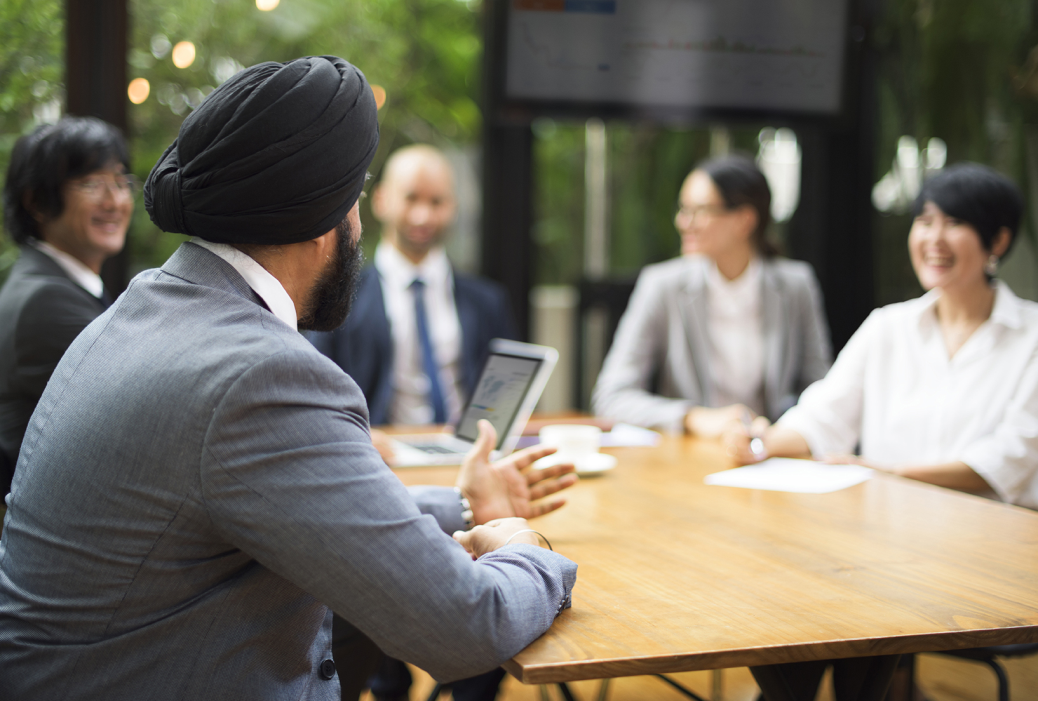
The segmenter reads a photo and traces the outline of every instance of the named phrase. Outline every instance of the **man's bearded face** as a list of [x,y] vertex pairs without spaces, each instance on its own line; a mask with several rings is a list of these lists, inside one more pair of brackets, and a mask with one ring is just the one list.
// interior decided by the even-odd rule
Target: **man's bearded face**
[[331,331],[339,327],[346,318],[354,297],[356,285],[363,262],[363,253],[360,248],[359,236],[354,239],[348,217],[336,226],[336,254],[314,285],[306,309],[298,322],[299,330]]

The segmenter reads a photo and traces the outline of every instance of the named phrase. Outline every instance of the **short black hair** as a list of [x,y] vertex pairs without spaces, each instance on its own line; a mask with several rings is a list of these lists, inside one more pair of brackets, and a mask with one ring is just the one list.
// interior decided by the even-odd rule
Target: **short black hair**
[[39,226],[32,212],[37,212],[47,217],[56,218],[62,214],[64,207],[62,188],[67,181],[96,171],[113,161],[121,163],[129,171],[129,156],[125,140],[117,128],[97,118],[68,116],[61,119],[57,124],[40,126],[17,141],[12,152],[3,191],[3,211],[5,228],[16,243],[22,244],[33,238],[40,238]]
[[757,224],[751,239],[758,252],[765,257],[771,257],[777,253],[777,249],[767,238],[767,232],[771,219],[771,192],[765,176],[750,156],[735,154],[710,159],[698,165],[695,169],[703,172],[710,177],[728,208],[733,209],[743,206],[751,206],[757,214]]
[[976,230],[985,250],[990,251],[997,235],[1003,227],[1010,231],[1010,243],[1007,254],[1015,239],[1022,216],[1024,205],[1022,194],[1013,181],[988,166],[970,162],[962,162],[946,168],[924,182],[913,207],[913,215],[918,217],[927,201],[931,202],[947,215],[968,223]]

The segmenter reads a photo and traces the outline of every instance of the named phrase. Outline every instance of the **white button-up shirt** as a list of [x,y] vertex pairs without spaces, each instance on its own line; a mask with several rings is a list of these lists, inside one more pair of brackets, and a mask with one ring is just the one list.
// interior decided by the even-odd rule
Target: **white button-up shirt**
[[859,441],[861,457],[879,464],[900,465],[964,462],[987,481],[1002,500],[1038,509],[1038,304],[1017,298],[1005,284],[997,281],[995,303],[990,316],[950,359],[935,314],[939,291],[932,291],[921,298],[875,310],[842,350],[829,373],[802,393],[799,404],[787,412],[778,423],[803,435],[815,456],[851,452]]
[[453,278],[449,261],[442,247],[432,249],[417,267],[393,246],[383,241],[377,246],[373,263],[379,274],[386,314],[390,325],[394,351],[392,380],[394,391],[389,410],[390,423],[416,425],[433,423],[434,411],[429,402],[429,382],[424,370],[416,326],[414,292],[409,288],[417,277],[425,283],[424,298],[428,327],[446,405],[448,422],[455,422],[460,414],[462,389],[460,382],[461,328],[454,299]]
[[104,291],[104,285],[101,277],[76,258],[39,239],[29,238],[28,243],[49,257],[59,265],[71,280],[98,299],[102,298]]
[[764,349],[762,311],[762,266],[758,257],[753,257],[744,272],[732,281],[723,276],[711,260],[706,267],[707,307],[707,321],[710,351],[709,364],[717,407],[739,403],[744,404],[759,414],[765,414],[763,391],[764,371]]
[[251,257],[230,245],[210,242],[194,236],[190,242],[205,248],[230,264],[236,270],[263,301],[274,315],[293,329],[297,329],[297,315],[294,303],[280,281]]

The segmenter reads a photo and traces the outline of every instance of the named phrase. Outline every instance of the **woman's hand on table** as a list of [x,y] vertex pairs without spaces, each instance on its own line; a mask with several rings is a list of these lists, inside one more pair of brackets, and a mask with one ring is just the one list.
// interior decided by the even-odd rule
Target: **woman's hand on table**
[[757,463],[769,456],[764,438],[768,432],[771,425],[768,419],[762,416],[750,417],[744,415],[743,419],[737,422],[729,422],[721,436],[721,440],[728,455],[736,462],[741,465]]
[[490,462],[490,454],[496,443],[496,432],[489,421],[481,420],[478,425],[479,435],[473,448],[464,459],[456,485],[469,502],[475,524],[485,524],[493,520],[511,517],[533,518],[554,511],[565,504],[565,498],[545,499],[550,496],[577,483],[575,465],[566,463],[539,469],[533,467],[534,461],[556,452],[554,447],[536,446],[516,452],[496,462]]
[[[735,404],[726,407],[714,408],[697,406],[692,408],[685,416],[685,430],[692,435],[703,438],[719,438],[724,436],[731,428],[739,426],[759,425],[761,431],[770,424],[765,417],[759,417],[745,405]],[[763,424],[753,424],[762,420]]]
[[498,549],[506,544],[524,544],[539,545],[538,536],[530,530],[526,519],[516,517],[492,520],[483,525],[478,525],[468,531],[458,531],[453,534],[453,538],[464,547],[474,560],[487,553]]

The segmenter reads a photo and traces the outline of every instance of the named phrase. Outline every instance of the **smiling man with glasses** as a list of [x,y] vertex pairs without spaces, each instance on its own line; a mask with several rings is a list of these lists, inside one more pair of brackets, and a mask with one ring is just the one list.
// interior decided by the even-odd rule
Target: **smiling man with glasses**
[[0,496],[8,492],[23,436],[37,403],[57,363],[76,336],[112,302],[99,276],[102,263],[122,249],[134,204],[135,179],[127,173],[129,162],[125,140],[113,126],[94,118],[66,117],[55,125],[46,125],[21,138],[14,147],[3,192],[4,229],[22,251],[0,293]]

